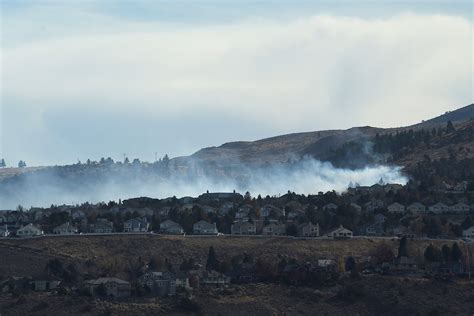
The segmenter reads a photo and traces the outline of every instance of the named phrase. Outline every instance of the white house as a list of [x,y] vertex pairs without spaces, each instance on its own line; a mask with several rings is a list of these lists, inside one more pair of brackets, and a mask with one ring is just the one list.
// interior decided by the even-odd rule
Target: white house
[[309,223],[303,223],[305,224],[301,224],[298,228],[298,236],[305,237],[318,237],[319,235],[319,224],[313,225],[315,224]]
[[429,212],[431,212],[437,214],[449,212],[449,207],[443,203],[437,203],[429,207]]
[[422,213],[426,212],[426,206],[418,202],[416,202],[411,204],[407,207],[408,212],[409,211],[415,214]]
[[73,226],[70,222],[67,222],[53,229],[53,234],[67,235],[71,235],[79,233],[77,227]]
[[470,206],[464,203],[458,203],[449,207],[451,212],[460,213],[469,213],[470,211]]
[[262,231],[262,235],[285,235],[286,233],[286,228],[284,224],[271,223],[263,227]]
[[389,213],[404,213],[405,211],[405,206],[399,203],[396,202],[391,204],[387,207]]
[[474,240],[474,226],[471,226],[471,227],[465,230],[463,230],[463,238],[466,240]]
[[175,222],[171,220],[167,220],[161,223],[160,224],[160,232],[167,234],[183,234],[184,232],[182,226]]
[[193,225],[193,232],[194,234],[207,235],[214,234],[218,234],[218,231],[215,223],[212,223],[212,224],[203,220],[201,220]]
[[380,209],[384,207],[384,202],[380,200],[376,199],[368,202],[364,205],[366,210],[369,212],[372,212],[378,209]]
[[236,235],[255,235],[256,233],[256,226],[254,223],[246,222],[235,222],[231,227],[231,234]]
[[147,222],[146,218],[133,218],[135,219],[131,219],[124,222],[124,232],[147,232],[149,227],[149,223]]
[[340,226],[340,227],[333,231],[328,234],[328,237],[339,238],[352,238],[353,236],[353,232],[345,228],[341,225]]
[[38,236],[43,235],[43,231],[40,229],[36,227],[31,223],[25,226],[24,226],[17,230],[17,236],[21,237]]

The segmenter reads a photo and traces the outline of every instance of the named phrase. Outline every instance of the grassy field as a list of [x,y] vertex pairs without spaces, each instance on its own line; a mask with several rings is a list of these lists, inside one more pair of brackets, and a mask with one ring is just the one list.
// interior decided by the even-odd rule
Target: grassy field
[[[3,258],[0,264],[0,275],[24,275],[29,271],[42,270],[47,260],[51,258],[60,258],[66,261],[73,261],[78,263],[92,260],[99,266],[107,267],[113,261],[117,262],[126,261],[140,257],[145,261],[154,256],[160,256],[172,263],[180,263],[184,259],[193,258],[197,261],[205,264],[209,247],[213,245],[219,259],[224,260],[240,254],[246,253],[269,260],[277,260],[280,255],[302,260],[311,260],[319,258],[340,259],[352,256],[359,260],[365,260],[380,243],[385,243],[391,246],[396,254],[398,246],[398,240],[365,239],[339,240],[303,240],[283,238],[216,237],[212,238],[194,238],[178,236],[138,235],[112,235],[108,236],[83,236],[47,237],[32,239],[8,239],[0,240],[0,252]],[[408,242],[410,256],[422,257],[425,249],[431,242],[440,246],[448,242],[438,241],[413,240]],[[470,244],[471,253],[474,253],[474,245]],[[460,249],[465,249],[463,244]]]

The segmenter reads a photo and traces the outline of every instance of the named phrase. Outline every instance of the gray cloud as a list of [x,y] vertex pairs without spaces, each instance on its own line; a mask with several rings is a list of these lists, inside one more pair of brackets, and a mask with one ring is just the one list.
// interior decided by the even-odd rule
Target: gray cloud
[[[356,125],[397,126],[417,122],[451,109],[472,102],[472,21],[459,16],[403,14],[376,19],[327,15],[294,16],[283,20],[269,18],[243,17],[230,23],[223,21],[202,25],[175,25],[152,21],[123,20],[86,10],[75,13],[71,21],[61,18],[57,24],[48,24],[47,17],[57,12],[41,11],[41,18],[35,19],[37,12],[33,10],[19,20],[8,19],[5,23],[6,44],[2,48],[2,136],[0,154],[10,161],[24,159],[34,164],[74,161],[84,156],[115,155],[123,152],[146,156],[155,151],[168,152],[172,155],[187,154],[204,146],[240,139],[252,139],[288,132],[334,128],[346,128]],[[43,36],[21,38],[22,22],[31,27],[28,17],[46,28]]]

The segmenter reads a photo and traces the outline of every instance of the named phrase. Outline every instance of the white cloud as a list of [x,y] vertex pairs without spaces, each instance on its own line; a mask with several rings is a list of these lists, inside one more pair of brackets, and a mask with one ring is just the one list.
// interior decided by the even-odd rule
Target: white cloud
[[[67,23],[52,35],[20,42],[11,39],[16,35],[13,24],[5,23],[8,41],[3,50],[3,108],[25,106],[29,116],[36,117],[47,111],[81,106],[92,114],[97,106],[106,111],[141,112],[159,116],[169,115],[178,119],[182,113],[229,113],[244,124],[263,124],[276,134],[284,132],[348,127],[357,125],[397,126],[415,122],[472,102],[472,22],[458,16],[404,14],[382,19],[369,19],[323,15],[306,16],[280,22],[272,19],[251,19],[211,25],[192,25],[172,26],[159,23],[122,21],[106,16],[102,23],[98,15],[80,15],[82,19],[90,17],[90,27],[84,19],[77,29]],[[5,138],[15,138],[11,132]]]

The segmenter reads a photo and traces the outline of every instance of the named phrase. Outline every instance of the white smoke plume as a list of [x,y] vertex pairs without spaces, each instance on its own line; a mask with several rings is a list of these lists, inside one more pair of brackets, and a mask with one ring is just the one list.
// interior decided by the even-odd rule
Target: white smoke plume
[[338,192],[344,192],[348,187],[349,183],[357,183],[361,185],[371,185],[377,183],[381,179],[386,183],[405,184],[408,180],[399,167],[381,165],[371,166],[353,170],[349,169],[335,168],[332,164],[309,158],[305,158],[293,164],[279,164],[261,168],[240,166],[230,175],[216,173],[211,170],[188,170],[184,174],[177,171],[170,165],[170,175],[165,177],[158,173],[153,171],[152,166],[135,168],[129,166],[128,170],[122,166],[119,172],[104,172],[96,174],[90,172],[85,176],[79,172],[74,173],[41,172],[32,173],[14,181],[6,181],[0,182],[0,199],[1,209],[12,209],[20,205],[27,207],[33,206],[44,207],[54,204],[80,204],[85,202],[96,203],[142,196],[158,198],[191,196],[195,197],[207,191],[214,192],[231,192],[235,190],[242,193],[249,191],[253,196],[280,195],[291,191],[300,194],[316,194],[320,191],[334,190]]

